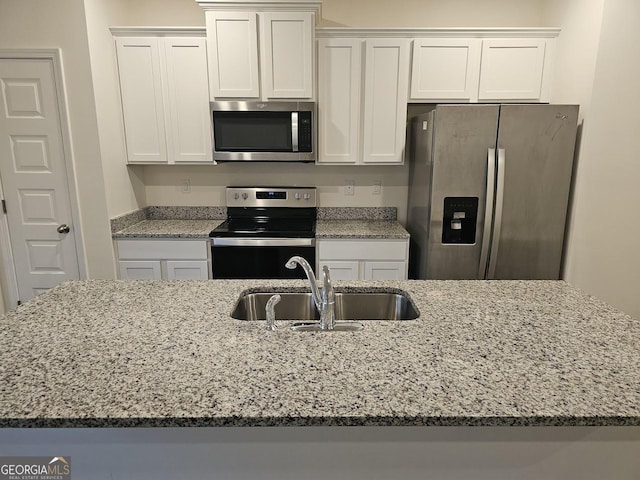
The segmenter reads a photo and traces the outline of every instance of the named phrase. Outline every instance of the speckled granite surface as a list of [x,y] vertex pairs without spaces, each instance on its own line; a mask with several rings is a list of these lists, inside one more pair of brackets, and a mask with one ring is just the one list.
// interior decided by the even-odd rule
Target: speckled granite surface
[[236,298],[244,289],[306,287],[302,281],[202,281],[162,282],[86,281],[63,284],[18,308],[0,320],[0,427],[351,425],[640,425],[640,322],[560,281],[459,281],[337,282],[338,289],[400,288],[408,292],[422,314],[418,320],[402,322],[367,322],[362,332],[316,333],[265,330],[263,322],[242,322],[228,317]]
[[177,220],[144,220],[129,227],[112,234],[112,238],[137,238],[141,237],[148,238],[209,238],[209,233],[223,221],[222,219],[214,220]]
[[[184,219],[162,220],[147,219],[136,223],[113,233],[112,238],[208,238],[210,231],[224,221],[223,219],[213,220],[188,220]],[[318,220],[316,227],[316,238],[332,239],[349,238],[378,238],[397,239],[410,238],[408,233],[396,220]]]
[[[182,237],[189,238],[207,237],[209,232],[226,218],[226,207],[186,207],[150,206],[111,220],[111,230],[113,238],[150,237]],[[396,207],[320,207],[318,211],[318,238],[408,238],[408,234],[404,228],[396,222]],[[215,225],[207,230],[206,220],[217,220],[207,224]]]
[[140,209],[135,211],[119,216],[110,220],[111,232],[113,234],[119,231],[129,227],[146,219],[147,218],[147,214],[145,209]]
[[318,207],[318,211],[317,215],[318,219],[327,220],[397,220],[397,211],[396,207]]
[[409,234],[396,220],[318,220],[316,227],[316,238],[322,239],[357,238],[401,239],[409,238]]
[[[209,220],[213,219],[218,220],[226,219],[226,207],[190,206],[149,206],[114,218],[110,221],[112,235],[129,228],[145,220]],[[162,236],[160,230],[154,231],[158,236]]]
[[176,219],[193,220],[222,219],[226,219],[226,207],[200,206],[146,206],[147,219],[156,220],[165,220]]

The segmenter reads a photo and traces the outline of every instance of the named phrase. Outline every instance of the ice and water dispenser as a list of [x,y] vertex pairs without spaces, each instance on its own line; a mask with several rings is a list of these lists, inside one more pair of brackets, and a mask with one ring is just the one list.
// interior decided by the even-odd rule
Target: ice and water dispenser
[[446,197],[444,200],[444,207],[442,237],[442,244],[474,244],[476,240],[476,224],[478,209],[478,197]]

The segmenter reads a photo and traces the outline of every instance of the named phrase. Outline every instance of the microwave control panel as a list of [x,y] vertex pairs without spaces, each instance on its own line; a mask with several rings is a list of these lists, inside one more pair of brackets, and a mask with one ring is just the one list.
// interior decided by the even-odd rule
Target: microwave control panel
[[298,143],[298,147],[299,151],[304,152],[313,152],[312,143],[312,112],[308,111],[298,112],[299,130]]

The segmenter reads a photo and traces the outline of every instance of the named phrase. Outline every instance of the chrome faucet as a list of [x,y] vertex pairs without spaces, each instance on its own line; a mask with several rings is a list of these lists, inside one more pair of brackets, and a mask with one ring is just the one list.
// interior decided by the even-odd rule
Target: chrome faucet
[[328,266],[323,266],[323,285],[322,290],[319,289],[317,281],[313,271],[307,260],[299,256],[292,256],[285,265],[288,269],[295,269],[298,264],[302,267],[309,281],[315,306],[320,314],[320,330],[333,330],[335,326],[335,292],[330,277]]

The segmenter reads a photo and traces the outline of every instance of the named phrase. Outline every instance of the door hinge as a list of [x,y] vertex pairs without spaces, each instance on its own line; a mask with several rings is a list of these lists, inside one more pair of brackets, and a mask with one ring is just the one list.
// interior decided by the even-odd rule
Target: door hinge
[[23,305],[21,304],[23,303],[19,300],[17,300],[17,306]]
[[6,203],[6,202],[3,198],[2,201],[2,207],[3,213],[7,214]]

